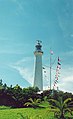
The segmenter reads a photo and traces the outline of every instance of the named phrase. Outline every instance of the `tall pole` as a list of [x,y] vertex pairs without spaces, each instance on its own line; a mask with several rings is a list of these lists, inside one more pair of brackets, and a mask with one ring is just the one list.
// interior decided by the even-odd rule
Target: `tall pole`
[[51,48],[50,50],[50,91],[51,89]]

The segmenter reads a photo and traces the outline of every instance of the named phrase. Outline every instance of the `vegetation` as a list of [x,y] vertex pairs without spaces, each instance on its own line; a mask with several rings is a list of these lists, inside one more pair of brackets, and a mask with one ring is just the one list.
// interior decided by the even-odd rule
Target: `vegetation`
[[38,108],[34,109],[35,108],[19,108],[15,109],[12,109],[0,110],[0,119],[57,119],[55,118],[54,117],[54,113],[50,110],[52,109],[44,108],[40,108],[42,109]]
[[12,87],[12,85],[9,87],[5,84],[2,83],[2,80],[0,80],[0,105],[2,105],[14,107],[26,107],[24,105],[28,100],[30,98],[34,99],[35,98],[39,98],[39,94],[38,96],[37,93],[39,90],[36,86],[36,88],[33,87],[25,88],[22,89],[18,84],[16,86]]
[[[58,91],[54,90],[55,91],[49,90],[42,92],[44,93],[39,94],[39,89],[36,87],[35,89],[34,87],[22,88],[17,84],[17,85],[13,87],[12,85],[9,87],[5,84],[2,83],[2,80],[0,80],[0,107],[1,105],[0,110],[0,119],[14,119],[12,118],[17,119],[66,119],[64,118],[68,119],[70,115],[70,119],[72,119],[73,117],[72,115],[71,117],[73,110],[73,94],[71,93],[66,92],[65,94],[63,91],[56,92]],[[17,108],[21,108],[19,109],[17,109]],[[14,108],[15,108],[16,108],[15,110]]]
[[30,106],[34,108],[40,107],[39,104],[41,103],[41,99],[37,99],[35,98],[33,99],[31,98],[27,100],[30,102],[26,102],[24,105],[28,106],[26,107]]
[[62,97],[59,97],[58,100],[50,99],[49,101],[53,102],[52,103],[52,107],[57,109],[56,110],[54,113],[55,117],[57,117],[59,119],[66,119],[65,116],[65,115],[68,111],[72,116],[72,111],[71,111],[69,107],[68,109],[68,106],[71,100],[71,98],[67,98],[67,99],[63,101]]

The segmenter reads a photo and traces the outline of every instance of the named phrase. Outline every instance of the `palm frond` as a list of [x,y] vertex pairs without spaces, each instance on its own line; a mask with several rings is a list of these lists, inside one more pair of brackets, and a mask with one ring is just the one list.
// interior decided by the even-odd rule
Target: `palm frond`
[[23,105],[26,106],[32,106],[32,103],[28,102],[27,102]]
[[64,101],[64,105],[65,104],[72,100],[72,98],[68,98]]
[[72,115],[72,111],[68,108],[67,108],[63,111],[68,112]]
[[27,99],[32,102],[33,102],[33,99],[31,98]]
[[59,101],[52,99],[50,99],[48,100],[56,104],[55,105],[56,108],[60,108],[60,105]]
[[36,103],[40,103],[41,101],[41,99],[36,99]]

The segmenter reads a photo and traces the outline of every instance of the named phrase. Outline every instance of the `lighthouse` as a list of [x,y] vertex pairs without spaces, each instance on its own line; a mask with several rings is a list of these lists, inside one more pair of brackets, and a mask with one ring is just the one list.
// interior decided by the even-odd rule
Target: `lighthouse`
[[38,87],[41,92],[43,89],[43,82],[42,69],[42,58],[43,52],[41,48],[42,48],[42,46],[41,41],[38,40],[35,46],[35,52],[34,50],[35,59],[34,72],[34,87]]

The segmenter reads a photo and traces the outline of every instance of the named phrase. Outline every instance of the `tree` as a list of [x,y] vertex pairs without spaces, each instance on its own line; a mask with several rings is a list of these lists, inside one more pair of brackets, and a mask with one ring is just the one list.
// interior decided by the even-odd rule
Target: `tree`
[[0,80],[0,86],[2,86],[3,85],[2,80],[1,78]]
[[41,99],[35,99],[37,98],[33,99],[31,98],[27,100],[30,102],[27,102],[23,105],[28,106],[33,106],[31,107],[35,108],[39,107],[39,105],[41,101]]
[[66,112],[70,112],[71,115],[73,113],[71,111],[68,107],[69,103],[71,102],[71,98],[67,98],[67,99],[63,101],[63,98],[61,97],[59,97],[58,100],[51,99],[49,100],[51,104],[52,101],[53,106],[52,107],[57,109],[58,110],[54,113],[57,118],[61,119],[65,119],[65,114]]
[[22,105],[23,102],[22,101],[23,96],[22,89],[17,83],[17,85],[13,87],[13,94],[12,98],[15,100],[16,104],[15,106],[18,107],[22,107],[23,103]]

